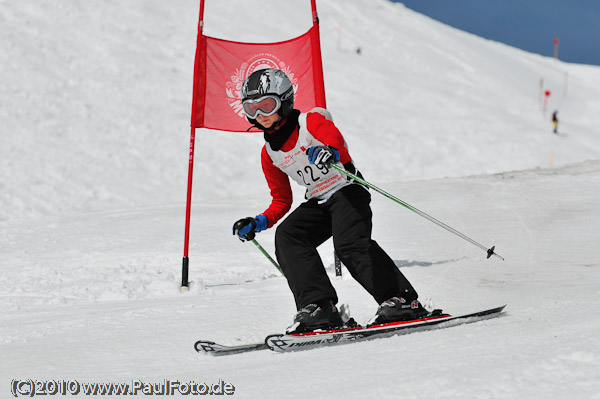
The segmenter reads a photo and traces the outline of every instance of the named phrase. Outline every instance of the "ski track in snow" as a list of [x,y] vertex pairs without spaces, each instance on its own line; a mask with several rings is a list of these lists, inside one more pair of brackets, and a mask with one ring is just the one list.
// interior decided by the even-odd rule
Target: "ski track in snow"
[[[3,144],[0,148],[0,397],[9,397],[11,379],[77,380],[83,382],[160,382],[168,379],[213,383],[221,379],[236,386],[236,398],[322,397],[493,398],[600,398],[599,294],[600,158],[600,67],[569,64],[525,52],[452,29],[395,4],[382,1],[334,0],[318,4],[328,105],[366,179],[488,247],[493,245],[506,260],[486,259],[483,251],[373,192],[374,237],[418,289],[422,300],[456,314],[508,303],[504,316],[478,323],[331,348],[282,355],[267,351],[217,358],[197,354],[192,347],[198,338],[229,344],[260,342],[267,334],[281,332],[291,321],[295,308],[285,280],[253,245],[240,243],[230,232],[233,221],[263,211],[270,201],[259,163],[262,136],[198,131],[190,251],[191,290],[179,294],[193,58],[197,24],[197,0],[169,4],[151,0],[132,0],[125,5],[95,0],[79,4],[53,0],[0,2],[0,77],[5,84],[0,95],[0,116]],[[269,29],[241,30],[257,11],[248,1],[206,2],[206,34],[241,41],[281,41],[304,32],[311,23],[308,4],[263,1],[274,17],[306,16]],[[353,317],[364,323],[378,306],[345,271],[343,280],[333,280],[341,301],[349,304]],[[544,116],[538,101],[539,79],[553,92]],[[319,249],[333,279],[333,250],[330,240]],[[273,255],[273,230],[259,233],[257,240]],[[550,111],[559,108],[560,135],[551,134]],[[304,194],[295,187],[296,207]]]

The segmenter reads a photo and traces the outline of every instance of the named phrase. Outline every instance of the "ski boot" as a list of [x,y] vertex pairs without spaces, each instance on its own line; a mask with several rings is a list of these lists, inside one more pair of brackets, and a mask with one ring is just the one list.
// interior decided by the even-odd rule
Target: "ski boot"
[[297,312],[294,318],[292,325],[286,329],[286,334],[296,334],[314,331],[317,330],[330,330],[344,327],[345,323],[337,308],[331,300],[321,300],[316,303],[310,304],[304,307]]
[[430,314],[421,304],[417,299],[409,303],[403,297],[393,297],[381,303],[374,317],[369,320],[367,327],[375,325],[401,321],[409,321],[424,318],[430,315]]

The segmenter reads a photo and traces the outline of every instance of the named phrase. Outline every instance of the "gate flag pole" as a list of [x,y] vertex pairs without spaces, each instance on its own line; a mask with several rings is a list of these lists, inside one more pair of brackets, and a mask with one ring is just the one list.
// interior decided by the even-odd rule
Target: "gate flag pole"
[[[197,96],[200,94],[197,91],[197,84],[194,84],[193,90],[191,130],[190,135],[189,156],[188,179],[187,190],[186,213],[185,228],[184,249],[182,267],[182,277],[180,291],[185,292],[189,290],[189,247],[190,225],[192,191],[193,173],[194,155],[195,139],[195,131],[196,127],[194,121],[196,113]],[[200,5],[197,44],[197,50],[195,56],[194,75],[194,81],[199,78],[197,71],[197,67],[200,62],[200,57],[207,56],[205,52],[199,50],[201,46],[203,34],[203,26],[204,0],[200,0]]]
[[311,5],[313,20],[313,26],[316,31],[315,35],[311,36],[311,40],[313,64],[313,68],[314,86],[316,91],[315,96],[317,100],[317,106],[319,107],[326,108],[325,90],[323,70],[321,53],[320,42],[319,20],[316,5],[316,0],[311,0]]

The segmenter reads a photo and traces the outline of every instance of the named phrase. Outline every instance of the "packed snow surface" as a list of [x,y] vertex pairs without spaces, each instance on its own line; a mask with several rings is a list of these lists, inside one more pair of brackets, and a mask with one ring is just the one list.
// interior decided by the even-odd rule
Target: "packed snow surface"
[[[366,179],[488,247],[494,245],[503,262],[380,195],[373,192],[374,237],[416,287],[423,301],[456,314],[507,304],[505,315],[478,323],[343,346],[283,355],[266,351],[220,358],[197,354],[192,347],[198,338],[229,344],[259,342],[269,333],[282,332],[296,311],[286,281],[252,244],[242,243],[230,234],[234,220],[262,212],[271,201],[260,166],[261,135],[198,130],[190,247],[190,292],[179,293],[187,176],[191,90],[199,1],[134,1],[0,0],[0,131],[0,397],[12,397],[13,380],[60,380],[84,382],[159,383],[167,380],[213,384],[221,380],[233,385],[239,398],[326,397],[361,398],[600,398],[600,263],[597,249],[600,243],[600,67],[564,63],[470,35],[383,0],[331,0],[318,3],[328,107]],[[280,41],[305,33],[311,24],[310,1],[206,1],[205,34],[238,41]],[[354,317],[362,323],[372,316],[378,304],[345,271],[343,280],[333,280],[341,301],[349,304]],[[333,278],[333,248],[329,241],[319,249]],[[260,233],[256,239],[273,255],[273,229]],[[552,111],[559,110],[559,134],[552,133]],[[302,201],[302,190],[295,189],[295,206]],[[552,92],[544,105],[544,90]]]

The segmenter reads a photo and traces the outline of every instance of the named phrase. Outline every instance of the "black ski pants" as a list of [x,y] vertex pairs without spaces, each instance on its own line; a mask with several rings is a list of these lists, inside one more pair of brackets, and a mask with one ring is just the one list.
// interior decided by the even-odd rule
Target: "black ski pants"
[[380,303],[394,296],[401,296],[409,302],[417,298],[417,293],[405,276],[401,273],[392,260],[375,241],[371,239],[372,223],[372,212],[370,206],[370,193],[363,187],[357,184],[351,184],[339,190],[325,203],[320,204],[313,199],[303,203],[296,209],[278,226],[275,237],[276,256],[294,296],[297,309],[323,299],[330,299],[337,304],[338,298],[316,248],[332,236],[334,248],[338,256],[354,278]]

